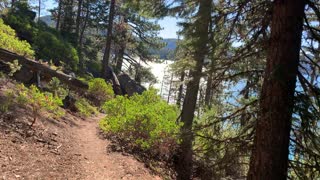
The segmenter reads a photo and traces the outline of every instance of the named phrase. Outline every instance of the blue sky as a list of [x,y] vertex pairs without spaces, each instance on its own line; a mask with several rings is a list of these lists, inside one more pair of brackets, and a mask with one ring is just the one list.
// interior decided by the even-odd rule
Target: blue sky
[[[177,25],[177,19],[172,17],[165,17],[164,19],[158,20],[158,22],[161,26],[163,28],[160,32],[160,37],[165,38],[177,38],[177,34],[176,33],[179,29],[179,27]],[[46,0],[43,4],[45,10],[42,10],[41,16],[47,15],[51,14],[46,10],[51,9],[56,6],[57,6],[57,2],[56,4],[53,0]]]

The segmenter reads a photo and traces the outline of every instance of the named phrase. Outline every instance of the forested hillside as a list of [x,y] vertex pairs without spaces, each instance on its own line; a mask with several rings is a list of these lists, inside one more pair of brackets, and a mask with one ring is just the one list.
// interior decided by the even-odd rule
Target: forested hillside
[[[320,178],[320,89],[319,85],[320,51],[320,3],[315,0],[264,0],[254,1],[232,0],[77,0],[48,0],[44,1],[2,0],[0,6],[0,178],[9,179],[167,179],[189,180],[193,179],[214,180],[218,179],[279,180],[293,179],[316,180]],[[177,34],[177,38],[165,39],[160,36],[161,26],[175,28],[171,34]],[[44,7],[47,1],[51,6]],[[167,18],[171,21],[158,21]],[[172,60],[169,64],[163,59]]]

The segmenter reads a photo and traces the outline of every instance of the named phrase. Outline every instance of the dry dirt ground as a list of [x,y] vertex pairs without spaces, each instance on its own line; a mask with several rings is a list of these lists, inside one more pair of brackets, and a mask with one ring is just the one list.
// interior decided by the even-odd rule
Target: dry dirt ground
[[161,178],[152,174],[143,163],[137,161],[134,157],[117,152],[109,151],[110,141],[99,138],[98,122],[103,116],[102,114],[96,117],[83,119],[68,113],[62,119],[52,119],[45,115],[37,121],[33,128],[29,129],[30,119],[29,111],[22,108],[16,108],[16,110],[0,115],[0,180],[13,179],[85,179],[96,180],[103,179],[108,180],[127,179],[148,180]]

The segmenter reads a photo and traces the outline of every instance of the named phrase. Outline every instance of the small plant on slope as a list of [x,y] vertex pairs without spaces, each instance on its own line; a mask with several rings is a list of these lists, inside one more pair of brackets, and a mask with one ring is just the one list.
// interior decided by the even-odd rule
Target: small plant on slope
[[33,85],[29,87],[31,88],[27,88],[22,84],[18,86],[18,102],[25,105],[30,105],[32,109],[32,114],[33,120],[31,126],[33,126],[37,119],[41,110],[46,110],[52,112],[55,116],[59,117],[63,115],[64,111],[60,110],[59,106],[63,105],[62,104],[62,100],[58,97],[54,97],[52,93],[46,93],[48,92],[43,93],[35,86]]
[[54,76],[48,84],[48,87],[51,92],[53,92],[54,96],[63,99],[68,95],[68,90],[64,89],[63,86],[63,85],[59,79],[55,77]]

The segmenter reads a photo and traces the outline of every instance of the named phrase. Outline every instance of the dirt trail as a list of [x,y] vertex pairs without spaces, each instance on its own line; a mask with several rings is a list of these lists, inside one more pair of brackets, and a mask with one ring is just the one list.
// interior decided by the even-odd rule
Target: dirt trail
[[75,148],[79,154],[77,154],[80,158],[80,162],[84,170],[83,175],[84,173],[86,179],[93,179],[97,180],[102,179],[106,180],[127,179],[147,180],[158,179],[162,179],[156,176],[152,176],[147,168],[145,168],[143,163],[139,162],[131,156],[126,156],[120,153],[116,152],[108,152],[107,147],[110,142],[101,139],[98,135],[98,120],[104,117],[101,115],[97,117],[85,120],[86,121],[80,121],[78,125],[72,128],[72,133],[74,136],[75,141],[77,145]]
[[62,120],[51,120],[44,118],[35,124],[34,130],[30,130],[28,123],[29,116],[26,110],[21,109],[9,116],[0,116],[0,180],[23,179],[49,179],[106,180],[119,180],[123,179],[138,180],[159,180],[160,178],[154,175],[140,162],[130,155],[125,155],[120,152],[114,152],[108,149],[109,141],[99,137],[98,121],[104,116],[100,115],[94,118],[88,118],[84,120],[70,114],[66,114]]
[[[0,180],[33,179],[54,179],[63,180],[67,179],[86,180],[119,180],[123,179],[138,180],[157,180],[162,178],[155,176],[147,169],[143,163],[138,161],[132,156],[108,150],[109,140],[99,138],[98,121],[105,116],[101,114],[97,117],[82,119],[72,112],[66,111],[66,114],[60,118],[53,118],[49,112],[43,112],[33,127],[29,128],[32,118],[31,107],[12,106],[7,112],[0,112]],[[6,89],[15,89],[14,83],[9,83],[5,86],[0,87],[0,104],[4,99],[4,93]]]

